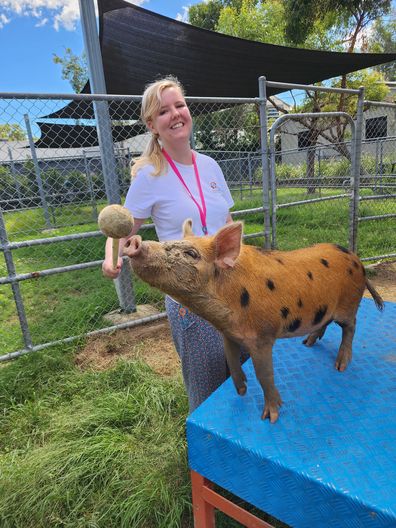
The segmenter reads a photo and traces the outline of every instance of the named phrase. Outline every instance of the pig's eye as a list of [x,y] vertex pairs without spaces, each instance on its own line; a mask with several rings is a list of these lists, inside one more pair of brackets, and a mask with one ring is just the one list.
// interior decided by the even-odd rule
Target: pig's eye
[[199,258],[199,254],[196,250],[192,249],[185,251],[185,254],[195,259],[197,259]]

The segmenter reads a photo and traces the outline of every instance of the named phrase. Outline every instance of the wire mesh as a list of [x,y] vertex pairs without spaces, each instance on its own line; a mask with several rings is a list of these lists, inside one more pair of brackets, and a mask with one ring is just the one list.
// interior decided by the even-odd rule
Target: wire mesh
[[[120,285],[103,278],[101,270],[105,241],[97,226],[98,212],[118,193],[122,202],[129,187],[131,161],[142,152],[149,138],[139,118],[140,97],[34,96],[27,95],[0,95],[2,117],[0,151],[0,348],[3,358],[18,355],[19,351],[38,350],[51,343],[125,325],[133,325],[164,315],[163,294],[145,284],[127,270],[127,279],[132,285],[133,302],[138,308],[137,321],[125,319],[120,298]],[[307,117],[298,122],[286,121],[277,131],[274,148],[276,212],[273,228],[280,249],[290,249],[326,240],[347,246],[352,188],[351,169],[352,144],[347,119],[332,123],[323,117],[313,123]],[[189,102],[193,117],[193,148],[214,157],[222,169],[235,201],[233,217],[244,220],[245,242],[264,246],[263,158],[260,136],[259,100],[200,100],[195,98]],[[359,229],[358,252],[366,258],[395,253],[395,149],[394,108],[387,107],[385,132],[382,109],[366,107],[360,178]],[[274,98],[267,105],[268,129],[282,113],[300,109],[310,110],[301,91]],[[114,161],[114,169],[109,176],[98,142],[96,106],[99,101],[106,104],[111,124],[111,137],[102,137]],[[79,118],[57,119],[56,112],[65,107],[79,110]],[[144,239],[157,239],[150,218],[141,232]]]
[[290,249],[330,240],[348,247],[350,205],[353,187],[352,162],[352,140],[351,118],[347,115],[299,113],[286,115],[273,123],[271,135],[271,160],[273,211],[273,244],[282,249]]
[[[0,316],[0,352],[6,355],[29,347],[29,340],[37,350],[44,344],[113,327],[127,320],[120,306],[119,285],[103,278],[101,271],[105,240],[97,225],[98,212],[108,203],[109,191],[97,137],[94,101],[88,98],[44,97],[36,98],[22,97],[0,98],[3,118],[7,127],[3,127],[3,139],[0,143],[0,209],[5,226],[1,242],[3,251],[0,257],[0,300],[2,308]],[[256,104],[245,102],[239,104],[202,102],[192,105],[194,134],[192,140],[196,149],[213,157],[220,165],[236,200],[256,212],[251,214],[242,207],[238,217],[246,219],[245,227],[250,241],[262,245],[262,227],[263,223],[260,166],[259,118]],[[111,148],[114,153],[116,171],[111,176],[111,184],[118,187],[122,203],[129,187],[131,161],[142,153],[149,137],[139,119],[140,97],[120,98],[105,98],[111,121]],[[140,280],[129,271],[138,318],[144,320],[164,313],[163,295]],[[56,119],[57,110],[71,104],[83,116],[78,119]],[[143,238],[156,239],[155,230],[149,220],[142,230]],[[15,300],[20,298],[26,324],[21,324]],[[6,253],[12,261],[13,272],[5,259]]]
[[394,237],[396,230],[396,104],[386,104],[366,102],[364,116],[363,138],[362,145],[362,161],[360,183],[360,195],[358,217],[359,224],[358,235],[358,242],[360,250],[367,258],[373,258],[377,255],[394,254],[395,250]]

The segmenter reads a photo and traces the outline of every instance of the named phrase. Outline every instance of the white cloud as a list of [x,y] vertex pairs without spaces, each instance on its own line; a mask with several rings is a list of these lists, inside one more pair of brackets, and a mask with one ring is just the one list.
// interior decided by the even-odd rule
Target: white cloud
[[[79,4],[78,0],[0,0],[0,28],[6,24],[11,22],[12,18],[20,16],[32,17],[38,19],[36,27],[40,27],[46,24],[51,23],[55,30],[63,28],[70,31],[76,30],[76,22],[80,19]],[[148,0],[126,0],[133,4],[141,5]],[[94,4],[96,10],[96,1]]]
[[176,15],[176,20],[187,23],[188,21],[188,14],[189,6],[182,6],[183,12]]
[[49,21],[49,19],[47,18],[42,18],[40,21],[35,24],[35,27],[42,27],[46,25]]
[[6,24],[10,22],[10,20],[7,16],[2,13],[0,13],[0,29],[4,27]]
[[79,7],[78,0],[0,0],[0,15],[3,14],[9,18],[17,16],[31,17],[38,20],[36,27],[40,27],[50,22],[57,31],[61,27],[70,30],[74,30],[76,22],[79,18]]

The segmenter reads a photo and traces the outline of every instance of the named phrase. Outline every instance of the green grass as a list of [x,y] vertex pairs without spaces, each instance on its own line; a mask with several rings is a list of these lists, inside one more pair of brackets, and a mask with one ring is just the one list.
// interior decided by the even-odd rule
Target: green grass
[[119,362],[115,368],[105,372],[80,372],[73,365],[71,348],[28,355],[0,370],[0,399],[3,410],[0,426],[0,525],[5,528],[78,527],[171,527],[186,526],[191,515],[190,500],[190,487],[187,468],[184,426],[187,409],[187,401],[180,378],[165,380],[158,377],[144,364],[137,362]]

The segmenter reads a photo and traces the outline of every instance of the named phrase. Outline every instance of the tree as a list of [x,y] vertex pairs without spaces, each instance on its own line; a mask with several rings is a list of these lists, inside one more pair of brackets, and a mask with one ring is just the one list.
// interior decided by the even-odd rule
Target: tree
[[188,16],[189,22],[193,25],[206,29],[215,31],[217,27],[218,22],[221,12],[224,7],[232,7],[239,10],[243,0],[209,0],[209,1],[196,4],[189,7]]
[[22,141],[26,140],[26,135],[24,131],[20,125],[16,124],[2,124],[0,127],[0,139],[10,141]]
[[[372,32],[368,40],[368,50],[372,52],[387,53],[396,53],[396,21],[391,19],[387,22],[381,18],[373,23]],[[396,62],[392,62],[374,67],[376,70],[382,73],[387,81],[396,81]]]
[[285,24],[284,9],[281,0],[274,0],[270,2],[263,2],[258,4],[253,0],[242,0],[239,6],[229,5],[222,8],[217,23],[216,30],[229,35],[247,39],[281,45],[287,44],[285,39],[284,28]]
[[81,56],[75,55],[71,49],[72,48],[65,48],[65,53],[63,58],[53,53],[53,63],[62,65],[62,78],[69,81],[75,93],[80,93],[88,80],[88,68],[85,53],[83,52]]
[[347,51],[352,53],[355,48],[358,37],[367,26],[372,22],[390,11],[391,7],[391,0],[283,0],[285,8],[286,28],[286,38],[295,44],[302,44],[314,30],[315,24],[318,20],[322,20],[331,13],[337,17],[339,29],[343,27],[347,34],[343,42],[347,44]]

